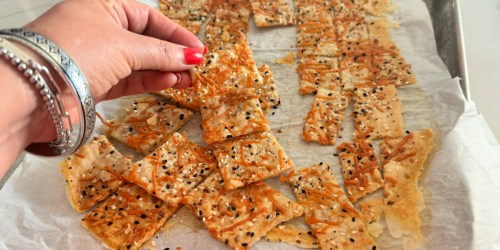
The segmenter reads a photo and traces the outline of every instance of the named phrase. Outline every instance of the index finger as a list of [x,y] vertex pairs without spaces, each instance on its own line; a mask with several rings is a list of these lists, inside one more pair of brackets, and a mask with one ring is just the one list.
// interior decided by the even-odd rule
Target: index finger
[[158,11],[145,4],[134,1],[127,1],[122,3],[123,8],[127,17],[128,25],[128,30],[132,31],[132,32],[153,37],[189,47],[201,48],[205,46],[194,34],[168,18]]

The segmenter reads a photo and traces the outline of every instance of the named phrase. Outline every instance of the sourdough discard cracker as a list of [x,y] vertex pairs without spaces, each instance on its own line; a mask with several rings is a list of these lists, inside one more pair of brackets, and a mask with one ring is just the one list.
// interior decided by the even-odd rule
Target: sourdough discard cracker
[[215,160],[206,156],[206,150],[188,140],[185,134],[174,133],[167,141],[166,143],[143,159],[135,163],[124,173],[124,177],[131,182],[136,184],[146,190],[151,194],[166,202],[168,206],[177,207],[181,199],[193,188],[204,180],[215,168]]
[[362,52],[358,54],[345,54],[339,58],[340,64],[340,72],[341,84],[342,90],[346,91],[350,91],[357,87],[361,87],[366,86],[373,85],[373,80],[374,76],[372,71],[372,55]]
[[200,31],[201,25],[206,19],[208,15],[208,11],[210,6],[210,0],[192,0],[188,1],[182,0],[159,0],[159,10],[166,16],[183,27],[184,27],[196,35]]
[[312,234],[316,236],[322,249],[376,249],[376,243],[368,233],[365,225],[358,212],[349,201],[342,189],[337,183],[334,176],[331,172],[330,167],[324,163],[320,163],[291,173],[283,179],[290,184],[294,191],[299,203],[303,205],[306,223],[312,228]]
[[132,105],[127,108],[124,115],[121,119],[109,121],[110,122],[103,121],[106,125],[105,130],[110,136],[146,155],[153,151],[167,140],[169,136],[173,134],[192,118],[193,112],[170,105],[151,96],[144,98],[134,100]]
[[258,69],[263,79],[263,85],[254,85],[256,93],[259,97],[262,109],[264,113],[268,113],[270,109],[275,108],[280,104],[280,96],[273,76],[273,72],[271,68],[267,65],[263,64]]
[[241,188],[225,192],[224,181],[217,172],[206,179],[201,185],[197,187],[185,197],[184,203],[192,209],[195,214],[205,225],[213,237],[223,242],[234,249],[248,249],[263,236],[275,227],[280,223],[302,215],[303,211],[302,206],[286,198],[279,192],[273,189],[263,182],[257,182]]
[[189,87],[185,89],[168,88],[154,93],[159,95],[178,105],[194,111],[199,111],[201,104],[199,98],[196,93],[193,87]]
[[345,112],[351,95],[347,92],[335,91],[329,91],[321,88],[316,95],[315,99],[307,116],[305,125],[304,125],[302,138],[306,141],[314,141],[324,145],[334,145],[339,132],[340,127],[345,117]]
[[254,61],[251,50],[248,46],[246,38],[242,37],[231,45],[230,49],[216,51],[207,53],[202,64],[191,70],[194,88],[202,100],[207,99],[226,94],[233,94],[238,93],[245,89],[252,87],[263,85],[263,80]]
[[354,129],[354,138],[361,139],[393,138],[402,136],[404,132],[403,113],[400,100],[397,94],[397,88],[393,85],[389,85],[385,86],[356,88],[354,91],[354,110],[353,112],[355,120]]
[[112,196],[89,212],[82,220],[82,225],[93,235],[101,241],[107,248],[114,249],[138,249],[156,233],[167,220],[178,208],[169,207],[162,201],[153,196],[147,194],[145,190],[134,184],[126,184],[118,189]]
[[296,26],[297,34],[296,38],[297,38],[298,55],[302,57],[309,56],[327,56],[334,57],[339,54],[340,50],[335,29],[335,26],[323,23],[319,23],[305,22]]
[[237,137],[258,132],[263,132],[269,130],[269,124],[262,111],[258,97],[252,88],[247,88],[236,94],[229,94],[203,100],[201,111],[202,118],[201,125],[204,130],[203,137],[206,143],[210,145],[218,142],[222,142]]
[[357,204],[359,208],[361,218],[365,223],[369,232],[373,237],[377,237],[383,232],[383,228],[380,222],[381,216],[384,211],[384,202],[383,197],[378,197],[380,198],[369,199],[361,201]]
[[294,16],[293,12],[290,7],[285,1],[281,0],[250,0],[250,1],[254,15],[255,24],[259,27],[284,26],[290,25],[294,24]]
[[276,176],[294,167],[293,163],[271,132],[267,131],[262,133],[256,133],[237,138],[226,142],[218,143],[213,145],[214,156],[217,158],[219,171],[225,182],[225,188],[229,190],[244,186],[248,184],[262,180],[267,178]]
[[297,70],[299,74],[300,79],[300,83],[299,94],[306,94],[317,93],[319,89],[332,90],[340,90],[341,86],[338,62],[337,58],[324,56],[313,56],[305,58],[301,58],[298,65]]
[[297,246],[303,248],[318,248],[319,244],[318,239],[312,235],[312,232],[307,230],[301,229],[292,224],[287,224],[285,225],[281,224],[274,228],[265,235],[265,239],[272,242],[283,242],[288,244]]
[[398,50],[394,50],[381,53],[377,53],[373,55],[373,59],[372,64],[375,71],[375,80],[377,85],[381,85],[394,84],[397,86],[407,85],[411,84],[416,83],[416,78],[412,71],[412,67],[410,63],[409,65]]
[[329,5],[329,0],[295,0],[296,16],[297,24],[302,24],[307,22],[310,23],[321,23],[323,24],[332,25],[334,21],[334,14],[332,9]]
[[350,202],[354,202],[370,193],[374,192],[384,185],[381,174],[379,170],[378,159],[375,154],[372,142],[367,140],[360,139],[353,142],[344,142],[337,147],[339,156],[341,162],[344,182]]
[[430,128],[423,131],[413,132],[401,138],[384,140],[381,144],[381,151],[383,166],[385,184],[384,191],[384,211],[390,234],[394,237],[399,238],[407,236],[418,242],[424,240],[420,230],[421,223],[420,212],[425,208],[425,204],[422,191],[418,184],[420,175],[424,168],[424,164],[428,157],[434,146],[434,133]]
[[61,162],[61,171],[66,181],[66,187],[71,205],[79,212],[85,211],[106,198],[118,189],[125,181],[121,176],[124,170],[132,164],[132,161],[119,153],[107,139],[104,135],[95,137],[88,143],[82,147],[76,152]]

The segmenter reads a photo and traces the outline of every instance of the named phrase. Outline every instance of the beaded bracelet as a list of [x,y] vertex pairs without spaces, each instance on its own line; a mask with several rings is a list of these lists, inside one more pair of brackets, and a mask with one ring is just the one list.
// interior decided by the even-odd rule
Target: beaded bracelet
[[[0,30],[0,49],[4,58],[5,58],[29,79],[40,92],[44,100],[56,128],[56,139],[48,144],[36,143],[30,145],[26,150],[31,153],[46,156],[63,155],[70,154],[74,152],[87,141],[93,131],[96,119],[94,101],[88,84],[82,72],[65,52],[52,42],[40,35],[33,32],[22,29],[10,29],[6,30]],[[26,46],[44,58],[70,88],[70,92],[77,101],[78,119],[78,123],[72,125],[72,119],[66,111],[66,108],[60,97],[61,92],[59,87],[54,80],[47,68],[39,64],[6,40],[17,41]],[[7,44],[10,44],[7,50]]]

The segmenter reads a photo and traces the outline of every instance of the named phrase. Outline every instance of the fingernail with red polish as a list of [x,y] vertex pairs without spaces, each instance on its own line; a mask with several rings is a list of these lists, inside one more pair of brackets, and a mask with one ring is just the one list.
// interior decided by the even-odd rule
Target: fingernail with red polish
[[193,82],[190,82],[187,87],[192,87],[193,86]]
[[187,64],[199,64],[202,62],[203,58],[203,56],[204,48],[184,48],[184,52],[185,60]]
[[203,54],[206,54],[208,51],[208,46],[204,46],[204,49]]

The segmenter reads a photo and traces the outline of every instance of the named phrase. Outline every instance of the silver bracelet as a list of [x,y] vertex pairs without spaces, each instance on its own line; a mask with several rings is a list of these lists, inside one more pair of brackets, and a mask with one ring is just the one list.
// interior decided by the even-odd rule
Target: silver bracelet
[[[78,103],[77,107],[79,118],[77,124],[72,124],[69,115],[65,112],[66,108],[59,98],[60,88],[46,69],[40,65],[23,63],[31,68],[32,72],[38,72],[39,77],[31,81],[43,79],[37,82],[41,85],[42,80],[49,91],[40,92],[43,96],[56,127],[56,140],[47,144],[35,143],[29,146],[26,150],[31,153],[44,156],[65,155],[73,153],[81,146],[85,143],[90,136],[94,128],[96,118],[94,100],[87,82],[83,74],[69,56],[60,48],[46,38],[36,33],[22,29],[8,29],[6,30],[0,30],[0,37],[21,43],[43,57],[65,82],[70,87],[71,93]],[[13,62],[9,55],[8,58],[13,63],[17,63],[18,59]],[[25,68],[17,68],[22,72]],[[50,87],[48,83],[52,84]],[[50,95],[52,99],[47,96]]]

